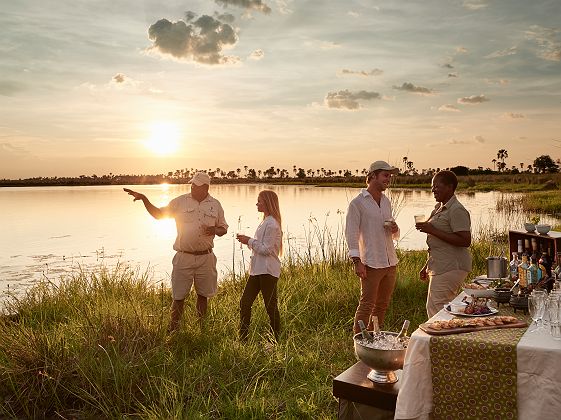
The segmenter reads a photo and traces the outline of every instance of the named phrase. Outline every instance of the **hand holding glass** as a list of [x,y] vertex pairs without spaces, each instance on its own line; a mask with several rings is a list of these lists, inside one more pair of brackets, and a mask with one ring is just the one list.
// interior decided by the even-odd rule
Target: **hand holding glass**
[[421,214],[417,214],[419,215],[414,215],[414,219],[416,224],[425,222],[425,215]]

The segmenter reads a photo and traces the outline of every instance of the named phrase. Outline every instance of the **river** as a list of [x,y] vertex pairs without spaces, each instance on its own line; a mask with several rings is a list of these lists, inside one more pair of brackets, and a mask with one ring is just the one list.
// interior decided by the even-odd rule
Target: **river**
[[[0,223],[0,292],[21,293],[42,278],[56,281],[65,273],[78,267],[89,268],[101,265],[112,266],[118,263],[127,263],[142,270],[151,269],[155,280],[168,281],[171,270],[172,246],[175,236],[174,220],[156,220],[149,216],[141,202],[135,202],[122,190],[123,186],[39,187],[0,188],[0,205],[3,217]],[[350,200],[358,194],[359,189],[338,187],[286,186],[255,184],[211,185],[210,193],[222,203],[230,229],[227,235],[215,239],[215,249],[221,278],[230,271],[243,269],[249,257],[247,248],[243,251],[234,239],[235,233],[253,234],[261,218],[254,205],[259,191],[268,187],[279,194],[285,235],[285,256],[316,254],[332,246],[341,247],[342,232],[346,210]],[[429,214],[435,203],[429,190],[391,190],[391,195],[402,237],[397,245],[404,249],[426,249],[425,235],[414,230],[414,214]],[[494,192],[458,193],[460,200],[470,212],[475,233],[490,226],[494,229],[522,228],[523,218],[503,215],[495,210],[495,204],[501,193]],[[154,205],[162,206],[178,195],[189,192],[189,185],[151,185],[129,187],[147,195]]]

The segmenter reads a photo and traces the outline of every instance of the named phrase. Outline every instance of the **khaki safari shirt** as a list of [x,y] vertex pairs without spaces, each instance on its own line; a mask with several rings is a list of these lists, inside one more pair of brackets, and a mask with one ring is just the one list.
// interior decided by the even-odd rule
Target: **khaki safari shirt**
[[173,246],[174,250],[179,251],[194,252],[207,250],[213,248],[213,235],[206,235],[203,231],[203,226],[212,226],[228,228],[224,215],[223,209],[219,201],[209,195],[200,203],[196,200],[189,193],[180,196],[172,200],[167,206],[162,209],[166,215],[175,219],[177,231],[177,236]]
[[[433,235],[427,234],[427,242],[429,256],[427,266],[427,272],[431,275],[436,275],[445,273],[454,270],[471,271],[472,265],[472,260],[469,248],[453,246]],[[458,200],[454,194],[445,205],[437,204],[431,214],[429,221],[434,227],[442,231],[449,233],[464,231],[471,231],[471,224],[469,212],[465,208]]]

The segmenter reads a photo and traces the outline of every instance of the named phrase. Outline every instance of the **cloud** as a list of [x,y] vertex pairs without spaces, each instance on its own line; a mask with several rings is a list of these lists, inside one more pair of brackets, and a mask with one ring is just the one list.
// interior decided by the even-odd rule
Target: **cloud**
[[503,85],[501,86],[508,85],[510,82],[510,80],[506,79],[492,80],[494,79],[485,79],[485,82],[490,85]]
[[467,97],[458,98],[457,103],[462,104],[479,104],[491,100],[484,95],[482,94],[480,95],[474,95]]
[[447,112],[461,112],[459,108],[456,106],[452,104],[447,104],[440,106],[438,109],[438,111]]
[[452,73],[448,73],[448,78],[456,78],[458,77],[458,73],[456,72],[450,72]]
[[293,0],[276,0],[277,7],[280,13],[285,15],[292,14],[294,10],[290,9],[289,4],[291,4]]
[[357,18],[361,15],[360,14],[354,11],[348,11],[347,14],[352,17]]
[[124,83],[126,79],[126,76],[122,73],[117,73],[113,78],[112,80],[117,84]]
[[380,69],[375,68],[371,70],[357,70],[343,69],[339,71],[338,70],[338,75],[355,75],[364,77],[377,76],[382,75],[384,72]]
[[221,14],[216,12],[215,11],[214,16],[217,20],[231,24],[235,21],[235,16],[231,14],[227,13]]
[[460,54],[464,54],[468,53],[468,49],[462,46],[458,46],[458,48],[457,46],[455,50],[456,52],[456,53]]
[[136,80],[124,74],[119,72],[112,77],[110,81],[102,85],[97,85],[89,82],[83,83],[77,88],[81,89],[85,89],[94,95],[114,91],[123,91],[144,94],[162,94],[161,90],[157,89],[142,81]]
[[360,105],[359,101],[366,101],[378,99],[382,99],[380,93],[376,92],[370,92],[362,90],[357,92],[352,92],[348,90],[343,90],[336,92],[328,92],[324,101],[328,108],[355,110],[359,109]]
[[479,136],[475,136],[471,139],[450,139],[446,142],[449,144],[480,144],[485,142],[485,140],[482,136],[478,135]]
[[523,114],[519,113],[507,112],[506,114],[505,112],[502,116],[504,119],[513,120],[525,119],[527,117]]
[[3,143],[0,143],[0,151],[11,157],[24,157],[30,155],[30,152],[23,147],[19,146],[16,146],[10,143],[5,142],[1,142]]
[[485,0],[464,0],[463,3],[463,7],[469,10],[480,10],[488,7],[487,1]]
[[265,14],[271,13],[271,8],[260,0],[215,0],[216,3],[221,5],[225,7],[229,6],[233,6],[242,8],[248,10],[253,10],[261,12]]
[[203,15],[197,19],[188,23],[182,20],[171,22],[164,18],[151,25],[148,30],[149,38],[154,43],[147,51],[155,51],[163,55],[168,55],[181,60],[191,60],[199,63],[212,65],[233,63],[239,61],[239,57],[226,56],[222,54],[223,49],[235,45],[238,39],[233,27],[207,15]]
[[514,55],[517,53],[517,48],[518,47],[514,46],[506,49],[493,52],[485,56],[485,58],[495,58],[507,56]]
[[441,66],[445,68],[453,69],[454,67],[453,65],[449,63],[446,63]]
[[434,93],[433,90],[425,87],[417,86],[409,82],[405,82],[400,86],[393,86],[393,89],[401,90],[406,91],[412,93],[424,95],[430,95]]
[[265,54],[263,50],[261,49],[256,49],[258,50],[254,50],[249,56],[250,59],[255,60],[259,60],[263,59]]
[[559,29],[553,28],[546,28],[536,25],[532,25],[528,31],[526,31],[526,35],[527,39],[535,41],[539,47],[538,56],[549,61],[561,61],[561,42],[556,38],[559,33]]

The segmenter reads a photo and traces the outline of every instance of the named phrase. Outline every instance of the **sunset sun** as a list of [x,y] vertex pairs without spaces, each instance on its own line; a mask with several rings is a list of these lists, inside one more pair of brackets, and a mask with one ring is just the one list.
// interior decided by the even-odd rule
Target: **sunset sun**
[[150,135],[145,144],[146,147],[155,154],[163,156],[168,155],[175,152],[179,148],[180,130],[176,124],[168,122],[153,122],[150,128]]

